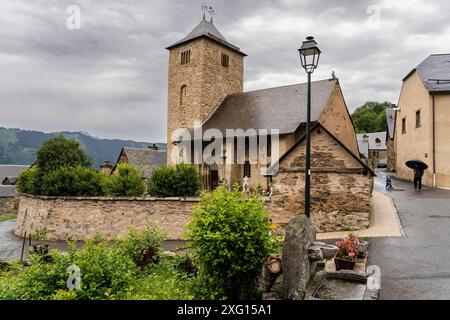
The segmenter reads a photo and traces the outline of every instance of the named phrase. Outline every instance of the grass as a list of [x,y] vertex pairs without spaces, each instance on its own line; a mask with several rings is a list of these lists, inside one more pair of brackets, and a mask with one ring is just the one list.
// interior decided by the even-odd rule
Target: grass
[[0,218],[0,222],[2,222],[10,220],[17,218],[17,214],[8,214],[4,215],[1,215]]

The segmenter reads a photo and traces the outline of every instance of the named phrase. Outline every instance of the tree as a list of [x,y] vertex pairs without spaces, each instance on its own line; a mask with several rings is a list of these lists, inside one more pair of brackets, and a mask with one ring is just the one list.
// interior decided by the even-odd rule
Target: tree
[[361,133],[382,132],[387,130],[386,109],[390,107],[391,103],[386,101],[382,102],[368,101],[362,106],[358,108],[353,112],[352,117],[353,122],[357,133]]
[[63,167],[72,167],[70,168],[81,167],[88,168],[92,166],[91,160],[81,148],[79,142],[73,139],[69,139],[62,136],[59,136],[54,138],[47,140],[37,152],[37,159],[35,164],[41,172],[45,173]]

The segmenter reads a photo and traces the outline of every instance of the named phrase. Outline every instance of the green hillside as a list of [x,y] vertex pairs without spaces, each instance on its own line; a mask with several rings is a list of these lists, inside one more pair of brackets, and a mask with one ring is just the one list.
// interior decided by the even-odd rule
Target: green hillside
[[[113,163],[116,161],[122,147],[146,148],[151,143],[147,142],[138,142],[127,140],[123,140],[113,139],[115,140],[100,139],[93,137],[88,134],[80,132],[69,132],[47,133],[42,132],[17,129],[12,129],[0,127],[0,164],[6,164],[29,165],[35,161],[36,153],[43,142],[60,134],[77,140],[92,159],[96,167],[100,166],[105,159]],[[156,143],[161,149],[165,149],[166,145],[161,143]]]

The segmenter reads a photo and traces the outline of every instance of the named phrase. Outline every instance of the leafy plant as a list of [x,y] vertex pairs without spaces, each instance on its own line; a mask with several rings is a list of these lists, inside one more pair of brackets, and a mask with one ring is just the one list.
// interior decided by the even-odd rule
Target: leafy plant
[[137,169],[131,164],[123,163],[125,164],[119,164],[116,169],[116,172],[105,180],[104,185],[104,190],[107,195],[114,196],[142,196],[145,190],[145,185],[143,181],[143,172]]
[[37,167],[32,167],[30,168],[25,170],[21,172],[18,178],[17,187],[19,191],[19,192],[23,193],[32,194],[36,194],[36,187],[35,189],[36,182],[37,172]]
[[148,223],[144,232],[139,232],[135,229],[131,229],[127,238],[121,241],[125,252],[130,256],[136,265],[143,267],[151,266],[158,263],[160,260],[162,252],[162,244],[165,238],[164,236],[153,223]]
[[166,197],[170,197],[181,196],[179,197],[195,196],[201,187],[200,177],[197,169],[194,165],[186,164],[177,164],[175,167],[171,166],[166,167],[164,166],[157,168],[153,171],[148,184],[148,193],[155,196]]
[[211,292],[215,292],[215,297],[225,297],[229,299],[247,299],[256,297],[256,288],[255,284],[265,258],[271,249],[270,237],[270,224],[268,215],[264,209],[263,200],[255,196],[245,196],[235,185],[231,192],[225,186],[221,186],[211,193],[201,193],[200,204],[193,209],[193,221],[189,224],[191,244],[196,251],[200,272],[199,278],[203,280],[203,288]]
[[104,176],[101,173],[95,170],[81,167],[61,167],[49,172],[44,177],[42,183],[42,194],[49,196],[100,196],[104,193],[102,192]]

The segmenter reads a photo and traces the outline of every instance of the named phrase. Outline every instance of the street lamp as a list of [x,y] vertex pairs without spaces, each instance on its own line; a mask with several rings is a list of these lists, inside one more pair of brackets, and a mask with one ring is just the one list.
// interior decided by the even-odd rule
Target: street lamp
[[317,67],[319,60],[321,52],[318,47],[316,42],[312,36],[308,36],[301,46],[300,49],[298,49],[302,66],[307,73],[308,77],[307,108],[306,137],[305,181],[305,215],[310,219],[310,180],[311,172],[310,168],[311,148],[310,126],[311,118],[311,75]]

